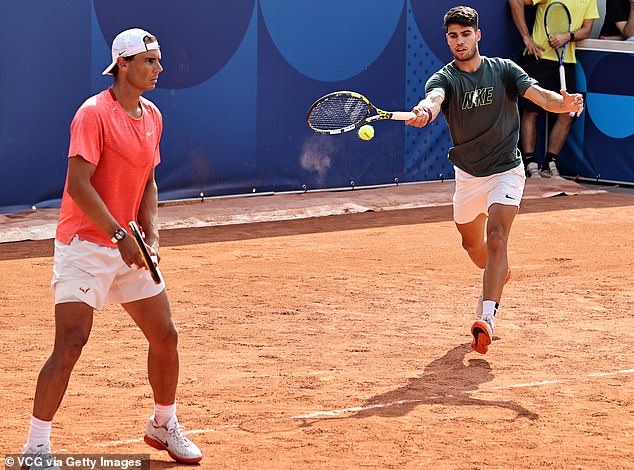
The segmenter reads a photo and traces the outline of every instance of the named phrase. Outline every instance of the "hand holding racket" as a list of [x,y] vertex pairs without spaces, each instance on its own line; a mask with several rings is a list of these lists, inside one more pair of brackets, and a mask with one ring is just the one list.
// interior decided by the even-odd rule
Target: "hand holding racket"
[[407,124],[419,128],[423,127],[432,122],[433,116],[431,109],[427,106],[423,104],[423,100],[415,106],[412,111],[416,115],[416,119],[413,121],[408,121]]
[[[564,62],[565,54],[567,46],[571,38],[572,26],[572,19],[571,14],[567,6],[563,3],[559,1],[553,1],[547,8],[544,17],[544,24],[549,44],[553,49],[557,55],[559,63],[559,68],[560,84],[561,90],[567,90]],[[576,113],[570,111],[569,115],[573,117]]]
[[128,224],[134,239],[141,254],[142,255],[145,266],[149,271],[155,284],[159,285],[162,281],[160,274],[156,267],[152,258],[148,250],[139,228],[135,221],[130,221]]
[[570,111],[570,114],[573,115],[577,114],[578,115],[583,111],[584,103],[582,94],[574,93],[576,94],[568,94],[565,90],[561,90],[561,92],[565,106],[569,109],[573,109],[575,111]]
[[[306,119],[310,129],[318,133],[332,135],[346,132],[357,129],[363,125],[382,120],[391,120],[406,121],[414,119],[418,116],[414,112],[394,111],[385,111],[375,107],[369,100],[359,93],[348,91],[340,91],[331,93],[320,98],[309,108]],[[371,115],[373,110],[377,114]]]

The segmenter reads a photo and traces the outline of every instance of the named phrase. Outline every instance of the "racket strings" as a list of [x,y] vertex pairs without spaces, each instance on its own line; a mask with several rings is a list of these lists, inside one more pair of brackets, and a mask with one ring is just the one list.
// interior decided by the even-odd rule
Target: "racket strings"
[[546,13],[546,33],[550,36],[552,36],[570,31],[570,23],[568,15],[564,8],[558,4],[553,4]]
[[309,124],[314,128],[324,130],[334,130],[355,125],[361,121],[367,116],[369,109],[367,104],[364,100],[350,96],[341,95],[331,97],[319,103],[312,109],[308,118]]

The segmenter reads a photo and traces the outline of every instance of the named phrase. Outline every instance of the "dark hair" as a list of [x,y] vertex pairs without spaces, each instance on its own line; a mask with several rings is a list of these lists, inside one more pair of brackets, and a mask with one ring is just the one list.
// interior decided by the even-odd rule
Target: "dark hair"
[[444,25],[446,30],[450,24],[457,24],[462,26],[471,27],[477,32],[478,26],[478,14],[476,10],[467,6],[460,6],[449,9],[444,17]]
[[[117,64],[116,63],[112,69],[111,69],[110,73],[116,78],[119,72],[119,68]],[[125,57],[123,57],[125,61],[130,61],[134,59],[135,55],[131,56]]]

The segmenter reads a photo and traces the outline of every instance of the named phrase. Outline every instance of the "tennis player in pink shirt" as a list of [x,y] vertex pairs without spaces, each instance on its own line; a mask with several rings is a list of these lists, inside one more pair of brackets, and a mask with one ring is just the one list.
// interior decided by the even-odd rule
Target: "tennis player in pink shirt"
[[142,331],[149,343],[148,374],[154,397],[154,413],[147,422],[144,439],[152,447],[167,451],[175,461],[194,464],[203,458],[200,449],[184,435],[177,418],[175,401],[179,367],[177,346],[178,334],[172,318],[164,283],[154,284],[133,238],[125,231],[129,221],[136,221],[143,229],[148,250],[159,260],[159,234],[157,225],[158,195],[154,169],[160,161],[159,145],[162,132],[162,117],[158,107],[140,95],[155,88],[162,69],[160,48],[157,39],[145,30],[134,28],[122,32],[114,40],[112,46],[112,62],[102,74],[115,76],[113,86],[86,100],[78,110],[72,122],[67,175],[55,240],[54,270],[51,286],[55,301],[55,339],[53,352],[39,372],[28,438],[22,454],[44,457],[35,460],[44,464],[30,468],[57,468],[52,464],[45,466],[51,453],[50,434],[52,420],[63,398],[72,370],[88,340],[92,326],[94,311],[109,303],[120,303]]

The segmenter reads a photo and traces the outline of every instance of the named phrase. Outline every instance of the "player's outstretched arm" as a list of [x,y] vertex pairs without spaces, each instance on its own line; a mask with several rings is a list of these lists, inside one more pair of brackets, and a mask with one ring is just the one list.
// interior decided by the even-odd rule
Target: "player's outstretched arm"
[[416,127],[422,127],[435,120],[441,110],[441,106],[444,100],[445,95],[443,90],[440,88],[435,88],[428,93],[426,97],[417,104],[412,110],[416,115],[416,118],[405,122],[407,124]]
[[582,113],[584,105],[583,95],[576,93],[572,94],[568,94],[565,90],[561,90],[561,95],[543,88],[537,85],[533,85],[525,92],[524,97],[533,102],[547,111],[555,113]]

